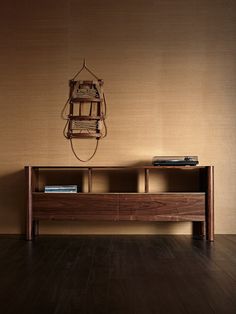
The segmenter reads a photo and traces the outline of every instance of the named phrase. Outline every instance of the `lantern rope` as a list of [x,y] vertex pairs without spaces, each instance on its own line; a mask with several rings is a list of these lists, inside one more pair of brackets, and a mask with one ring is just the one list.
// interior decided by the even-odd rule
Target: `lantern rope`
[[69,122],[69,119],[67,119],[67,121],[63,130],[63,135],[67,140],[68,138],[66,132],[67,127]]
[[75,151],[72,140],[70,137],[69,141],[70,139],[70,143],[72,151],[74,155],[79,161],[83,162],[87,162],[91,160],[93,158],[97,151],[98,147],[99,139],[95,140],[97,141],[96,144],[94,151],[91,156],[87,159],[85,160],[81,159]]
[[107,135],[107,128],[106,123],[104,117],[101,121],[103,122],[104,130],[104,135],[103,133],[102,138],[105,138]]
[[65,113],[66,113],[66,110],[70,100],[70,98],[68,98],[62,110],[61,111],[61,118],[64,120],[68,120],[68,119]]
[[85,69],[94,77],[99,81],[99,78],[86,66],[86,62],[84,58],[83,66],[82,67],[76,74],[72,79],[72,80],[76,80],[74,79]]
[[104,107],[104,116],[106,116],[107,112],[107,105],[105,95],[103,92]]

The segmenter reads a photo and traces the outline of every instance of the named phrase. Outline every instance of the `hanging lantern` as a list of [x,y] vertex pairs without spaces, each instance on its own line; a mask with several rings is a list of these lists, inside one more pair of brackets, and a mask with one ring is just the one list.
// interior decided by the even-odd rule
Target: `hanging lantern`
[[[69,82],[69,98],[62,112],[69,106],[69,112],[66,119],[67,121],[64,130],[64,136],[70,140],[71,147],[74,154],[77,159],[84,162],[91,160],[97,151],[99,140],[107,135],[107,130],[105,122],[106,110],[106,105],[105,96],[103,90],[103,80],[99,79],[86,65],[84,60],[83,66],[75,76]],[[73,143],[73,139],[95,139],[96,141],[95,149],[92,155],[86,160],[82,160],[75,151]],[[92,75],[94,79],[92,80],[76,80],[76,78],[84,69]]]

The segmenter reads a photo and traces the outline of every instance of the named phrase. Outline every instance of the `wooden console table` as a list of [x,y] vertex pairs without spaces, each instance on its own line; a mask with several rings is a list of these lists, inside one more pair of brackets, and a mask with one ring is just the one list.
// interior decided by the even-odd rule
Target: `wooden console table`
[[[176,166],[172,167],[154,166],[128,167],[73,167],[57,166],[53,167],[37,166],[25,166],[26,182],[26,204],[27,212],[26,235],[28,240],[39,234],[39,220],[69,220],[92,221],[183,221],[189,221],[193,222],[193,235],[203,237],[204,233],[207,240],[214,241],[214,166]],[[197,181],[197,189],[193,191],[172,191],[158,192],[152,190],[150,176],[166,171],[173,176],[176,171],[182,175],[195,173],[194,181]],[[95,184],[97,173],[108,176],[108,182],[116,180],[116,175],[124,173],[123,181],[124,185],[124,191],[121,187],[116,192],[108,186],[107,191],[101,191],[95,192],[96,188]],[[78,184],[82,190],[78,193],[43,193],[45,184]],[[141,173],[141,191],[133,191],[129,189],[129,181],[131,177],[140,176]]]

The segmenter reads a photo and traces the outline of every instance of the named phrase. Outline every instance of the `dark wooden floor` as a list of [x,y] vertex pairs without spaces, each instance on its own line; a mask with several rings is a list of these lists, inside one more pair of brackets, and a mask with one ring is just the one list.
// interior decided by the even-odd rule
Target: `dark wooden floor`
[[198,240],[192,240],[190,236],[74,236],[40,237],[31,243],[17,237],[0,236],[0,313],[5,314],[9,313],[36,314],[59,314],[63,313],[94,314],[152,314],[187,313],[191,314],[236,313],[236,236],[222,236],[218,235],[214,244]]

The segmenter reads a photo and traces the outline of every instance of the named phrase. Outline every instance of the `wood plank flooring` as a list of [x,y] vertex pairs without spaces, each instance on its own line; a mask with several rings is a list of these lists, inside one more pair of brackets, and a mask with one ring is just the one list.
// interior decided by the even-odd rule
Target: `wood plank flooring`
[[19,313],[26,314],[78,314],[168,314],[174,313],[205,314],[218,313],[227,314],[236,313],[236,235],[217,235],[214,243],[197,240],[192,240],[190,236],[138,236],[41,236],[34,241],[28,242],[21,238],[14,236],[0,236],[0,313],[5,314]]

